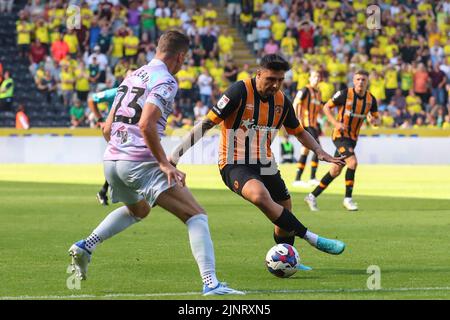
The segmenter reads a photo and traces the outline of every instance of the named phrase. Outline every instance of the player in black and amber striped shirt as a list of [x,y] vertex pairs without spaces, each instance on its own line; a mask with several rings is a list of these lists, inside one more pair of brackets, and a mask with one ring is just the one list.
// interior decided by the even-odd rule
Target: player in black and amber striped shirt
[[[356,72],[353,78],[354,87],[339,91],[324,106],[323,110],[329,121],[335,126],[332,135],[332,140],[336,147],[335,156],[340,155],[345,156],[345,163],[347,166],[345,181],[346,187],[346,192],[343,204],[346,209],[350,211],[354,211],[358,210],[357,204],[353,202],[352,196],[357,159],[354,151],[361,126],[366,118],[373,124],[379,123],[379,118],[377,105],[375,97],[367,90],[368,84],[368,73],[363,70]],[[323,191],[341,172],[344,166],[333,164],[330,170],[322,179],[316,189],[305,198],[305,201],[309,206],[312,211],[318,211],[316,199]],[[330,110],[332,108],[336,108],[337,119],[333,116]]]
[[280,90],[284,79],[284,73],[290,69],[288,62],[278,55],[268,55],[263,57],[255,78],[237,82],[227,90],[201,123],[195,126],[193,130],[184,138],[182,143],[172,152],[171,161],[176,164],[179,158],[205,134],[207,130],[218,124],[222,127],[220,140],[219,155],[219,168],[224,182],[230,189],[255,205],[275,224],[274,237],[276,243],[294,243],[295,236],[302,238],[318,249],[331,254],[340,254],[345,248],[343,242],[320,237],[307,229],[293,214],[291,201],[289,193],[277,167],[270,148],[271,143],[280,128],[284,126],[287,132],[296,136],[299,141],[318,155],[319,159],[341,165],[345,164],[341,157],[333,157],[326,153],[308,132],[304,130],[296,117],[292,104]]
[[[306,131],[308,131],[316,140],[319,144],[319,127],[317,119],[323,105],[321,99],[321,95],[318,86],[320,79],[320,74],[316,71],[312,71],[309,80],[309,84],[300,90],[298,92],[294,100],[294,106],[297,117]],[[301,180],[301,177],[305,168],[307,159],[309,152],[308,148],[302,147],[300,157],[297,164],[297,171],[295,180],[292,186],[307,186],[311,185],[315,186],[319,184],[316,178],[316,173],[318,166],[317,154],[313,154],[311,161],[311,180],[307,183]]]

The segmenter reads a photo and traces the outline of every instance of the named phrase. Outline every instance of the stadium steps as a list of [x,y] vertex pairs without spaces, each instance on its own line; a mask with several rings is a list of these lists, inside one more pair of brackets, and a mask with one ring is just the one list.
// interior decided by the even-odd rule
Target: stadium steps
[[234,38],[233,57],[236,64],[241,69],[244,64],[248,64],[252,71],[256,70],[258,65],[254,54],[245,41],[243,36],[236,27],[230,25],[228,17],[226,10],[222,7],[214,7],[218,14],[216,21],[217,25],[223,30],[226,29],[230,35]]
[[[19,11],[23,9],[28,0],[16,0],[14,3],[13,12],[9,14],[4,13],[0,14],[0,61],[3,65],[3,70],[9,70],[14,80],[14,99],[13,108],[16,109],[19,104],[24,105],[32,127],[66,127],[70,126],[70,118],[68,112],[59,101],[58,102],[55,96],[52,103],[47,103],[46,98],[37,88],[33,78],[29,70],[29,60],[19,58],[16,43],[16,23]],[[0,127],[15,127],[15,112],[0,112]]]

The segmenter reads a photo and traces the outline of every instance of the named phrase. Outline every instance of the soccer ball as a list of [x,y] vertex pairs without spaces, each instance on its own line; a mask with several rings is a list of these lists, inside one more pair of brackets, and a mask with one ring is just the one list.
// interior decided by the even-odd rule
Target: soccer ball
[[278,244],[272,247],[267,253],[265,261],[268,271],[274,275],[281,278],[286,278],[291,276],[297,272],[297,267],[300,262],[300,258],[298,253],[296,249],[292,246],[288,244],[282,243],[284,244]]

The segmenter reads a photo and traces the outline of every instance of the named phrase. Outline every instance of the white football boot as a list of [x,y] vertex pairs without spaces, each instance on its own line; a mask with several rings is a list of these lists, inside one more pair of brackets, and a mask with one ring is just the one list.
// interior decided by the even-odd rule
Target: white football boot
[[304,199],[304,200],[309,207],[311,211],[319,211],[318,207],[317,206],[317,202],[316,198],[313,194],[309,193]]
[[348,197],[344,198],[343,205],[348,211],[357,211],[358,209],[357,203],[353,202],[352,198],[346,198]]
[[71,262],[73,272],[75,272],[76,277],[82,280],[87,280],[87,273],[88,265],[91,259],[91,254],[85,247],[85,240],[81,240],[71,246],[69,250],[69,254],[72,258],[72,264]]

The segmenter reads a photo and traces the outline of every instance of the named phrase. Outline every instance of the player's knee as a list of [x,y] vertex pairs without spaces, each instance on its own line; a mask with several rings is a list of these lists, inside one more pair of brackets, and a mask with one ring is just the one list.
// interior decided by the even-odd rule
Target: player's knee
[[340,166],[336,165],[337,166],[333,166],[330,170],[330,173],[332,177],[336,177],[339,176],[343,168],[344,167]]
[[261,208],[262,207],[267,207],[272,200],[270,196],[267,192],[254,192],[256,193],[252,194],[251,199],[250,199],[252,203]]
[[357,159],[353,157],[354,158],[349,159],[347,164],[348,168],[355,170],[356,169],[358,164]]
[[150,212],[150,207],[148,203],[146,202],[142,202],[134,205],[127,206],[130,212],[130,214],[137,218],[142,219],[143,219],[148,216],[148,215]]

